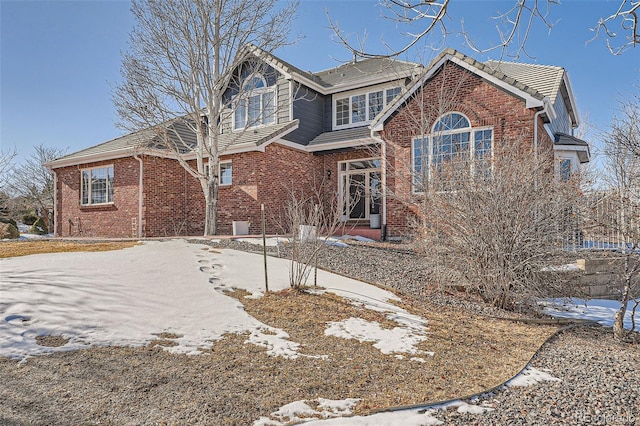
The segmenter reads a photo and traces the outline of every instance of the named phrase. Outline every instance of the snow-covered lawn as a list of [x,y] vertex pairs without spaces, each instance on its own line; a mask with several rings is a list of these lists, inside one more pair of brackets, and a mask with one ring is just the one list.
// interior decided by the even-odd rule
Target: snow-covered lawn
[[[174,340],[176,345],[166,349],[178,353],[197,354],[227,333],[249,333],[248,341],[265,347],[270,355],[291,358],[301,356],[298,343],[290,340],[286,331],[263,324],[245,312],[242,304],[225,293],[233,287],[249,290],[251,297],[262,297],[264,289],[263,260],[258,255],[230,250],[210,250],[208,246],[173,240],[168,242],[148,241],[131,248],[115,251],[41,254],[0,260],[0,356],[23,360],[35,355],[99,345],[143,346],[160,336]],[[371,342],[382,352],[418,361],[434,354],[417,350],[416,344],[428,339],[427,319],[413,315],[389,302],[398,299],[394,294],[374,286],[320,270],[318,280],[329,291],[350,300],[354,304],[383,313],[398,325],[393,330],[383,329],[377,324],[354,318],[327,324],[326,335]],[[434,415],[438,410],[454,408],[479,414],[492,408],[457,401],[443,406],[432,407],[428,410],[407,410],[364,417],[340,418],[338,423],[348,425],[400,424],[439,424]],[[295,401],[266,417],[256,420],[256,424],[277,425],[307,415],[328,419],[348,415],[357,400],[333,401],[320,398],[311,407],[307,401]],[[288,287],[288,261],[269,257],[269,290],[277,291]],[[518,380],[510,385],[530,384],[539,380],[555,380],[550,374],[529,368]],[[61,347],[41,347],[35,338],[48,335],[65,337],[69,341]]]

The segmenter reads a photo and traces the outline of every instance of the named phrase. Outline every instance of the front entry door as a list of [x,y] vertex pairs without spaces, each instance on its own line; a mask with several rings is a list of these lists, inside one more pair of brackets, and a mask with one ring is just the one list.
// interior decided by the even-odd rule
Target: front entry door
[[361,174],[353,174],[349,176],[349,203],[348,210],[350,208],[349,219],[360,219],[366,217],[366,189],[365,182],[368,174],[363,173]]
[[355,220],[358,219],[369,219],[371,214],[378,214],[380,210],[381,192],[380,169],[380,161],[377,159],[368,159],[343,162],[339,164],[342,200],[343,202],[345,219]]

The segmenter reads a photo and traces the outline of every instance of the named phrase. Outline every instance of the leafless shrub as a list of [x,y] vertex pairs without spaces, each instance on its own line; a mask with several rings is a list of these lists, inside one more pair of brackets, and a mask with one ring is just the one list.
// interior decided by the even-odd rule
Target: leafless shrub
[[424,191],[416,205],[418,216],[416,243],[438,266],[434,270],[436,280],[443,286],[464,285],[469,291],[479,294],[484,301],[500,308],[511,309],[534,304],[536,298],[561,294],[566,291],[570,276],[563,268],[551,267],[554,254],[561,249],[569,233],[573,232],[572,221],[578,194],[575,182],[561,182],[553,177],[552,153],[541,152],[534,156],[527,144],[517,140],[503,142],[496,150],[493,165],[477,164],[466,158],[450,159],[422,182]]
[[338,192],[327,190],[323,182],[318,185],[313,185],[305,190],[301,189],[287,188],[288,195],[277,221],[284,233],[290,235],[289,244],[290,267],[289,274],[290,286],[297,289],[307,284],[312,271],[314,272],[313,285],[317,285],[317,260],[322,251],[328,246],[330,238],[335,235],[339,228],[345,226],[343,219],[344,215],[353,207],[353,203],[357,203],[358,199],[350,199],[351,205],[345,205]]
[[[619,248],[625,258],[623,277],[624,287],[620,298],[621,306],[614,319],[614,335],[619,339],[623,340],[627,338],[628,334],[623,324],[629,302],[634,296],[633,291],[634,287],[640,280],[640,156],[636,150],[640,145],[640,104],[637,96],[625,100],[612,123],[611,128],[605,136],[605,181],[607,185],[600,193],[601,204],[605,204],[609,213],[605,219],[595,223],[606,232],[612,231],[619,235],[621,239]],[[633,312],[638,307],[636,303]]]

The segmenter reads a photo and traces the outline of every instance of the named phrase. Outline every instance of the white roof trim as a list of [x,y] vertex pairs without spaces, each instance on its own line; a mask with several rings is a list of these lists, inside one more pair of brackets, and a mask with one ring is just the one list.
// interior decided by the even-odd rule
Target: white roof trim
[[[565,85],[569,98],[571,104],[571,108],[573,111],[574,118],[576,123],[576,127],[578,127],[580,123],[580,119],[576,101],[574,95],[573,90],[571,86],[569,77],[568,76],[568,72],[564,69],[563,77],[563,81]],[[561,90],[558,91],[561,92]]]
[[[394,102],[394,107],[389,109],[381,116],[374,119],[371,125],[372,130],[379,132],[384,129],[384,123],[389,116],[403,103],[437,71],[445,62],[450,61],[475,74],[487,81],[511,93],[520,98],[524,99],[526,108],[532,108],[545,107],[545,101],[536,98],[530,94],[509,84],[498,78],[483,71],[461,59],[451,54],[448,54],[444,56],[435,64],[418,80],[411,87],[402,97]],[[555,116],[555,112],[551,105],[549,112]],[[550,106],[548,99],[546,103]]]
[[554,150],[571,151],[583,151],[588,152],[590,151],[588,146],[580,145],[562,145],[554,144],[553,147]]
[[135,147],[129,147],[112,151],[90,154],[83,156],[79,156],[71,158],[55,160],[45,163],[46,167],[51,170],[64,167],[96,162],[105,161],[113,159],[128,157],[135,155],[137,153]]
[[370,145],[378,142],[371,138],[360,138],[358,139],[352,139],[345,141],[326,143],[315,145],[305,147],[308,152],[317,152],[338,149],[349,148]]

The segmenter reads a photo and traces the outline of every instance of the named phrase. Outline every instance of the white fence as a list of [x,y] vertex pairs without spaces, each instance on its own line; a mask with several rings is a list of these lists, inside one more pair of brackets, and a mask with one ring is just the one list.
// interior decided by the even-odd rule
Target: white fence
[[594,191],[585,195],[582,205],[573,212],[564,229],[565,236],[565,248],[574,250],[581,249],[599,249],[604,250],[619,249],[623,247],[631,247],[640,244],[640,202],[614,191],[600,192]]

